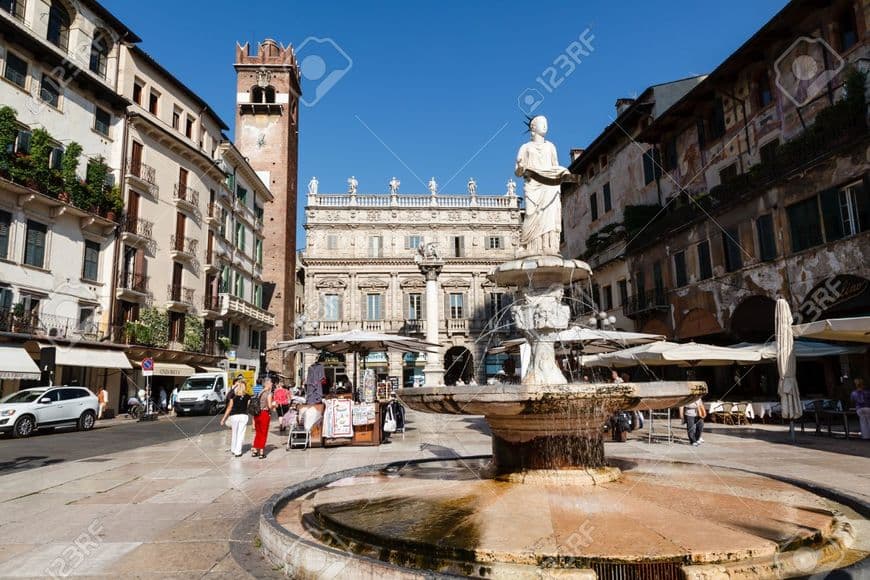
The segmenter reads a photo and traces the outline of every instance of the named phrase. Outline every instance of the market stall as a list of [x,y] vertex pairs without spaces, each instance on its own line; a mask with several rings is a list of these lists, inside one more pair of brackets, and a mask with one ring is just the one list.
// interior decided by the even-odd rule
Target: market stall
[[[337,334],[316,336],[278,343],[275,348],[291,352],[322,353],[318,360],[308,367],[305,377],[305,403],[299,405],[298,413],[305,426],[309,446],[368,446],[381,444],[390,433],[398,429],[403,413],[395,395],[398,384],[398,376],[379,381],[376,369],[380,361],[387,360],[382,354],[391,351],[406,353],[436,352],[439,346],[415,338],[355,330]],[[330,384],[322,364],[327,354],[353,354],[353,368],[347,384]],[[326,385],[333,387],[324,392]]]

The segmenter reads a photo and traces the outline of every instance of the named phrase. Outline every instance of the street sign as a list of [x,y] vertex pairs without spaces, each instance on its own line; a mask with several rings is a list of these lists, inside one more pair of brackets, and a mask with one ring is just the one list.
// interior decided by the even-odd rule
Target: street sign
[[146,377],[149,376],[153,376],[154,372],[154,363],[153,358],[146,358],[141,361],[141,367],[142,375]]

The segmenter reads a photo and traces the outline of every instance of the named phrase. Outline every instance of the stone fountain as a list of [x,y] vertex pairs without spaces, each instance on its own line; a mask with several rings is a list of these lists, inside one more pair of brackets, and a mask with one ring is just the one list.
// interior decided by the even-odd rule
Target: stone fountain
[[347,577],[409,578],[431,577],[432,572],[484,578],[760,578],[797,576],[859,558],[849,551],[858,514],[796,486],[749,473],[689,464],[605,460],[602,429],[614,410],[673,408],[706,394],[706,384],[695,381],[664,381],[641,383],[569,383],[557,365],[554,348],[555,335],[569,325],[569,308],[563,302],[564,286],[587,281],[593,273],[585,262],[563,258],[557,253],[561,220],[559,185],[573,177],[557,163],[555,147],[544,139],[547,119],[538,116],[529,123],[532,139],[519,150],[516,173],[525,179],[526,214],[518,257],[495,268],[488,277],[499,286],[516,288],[518,297],[511,309],[515,323],[531,347],[530,364],[520,384],[424,387],[400,390],[400,399],[415,411],[484,417],[492,433],[492,456],[418,461],[350,470],[289,488],[276,496],[263,508],[260,531],[268,555],[292,577],[342,578]]

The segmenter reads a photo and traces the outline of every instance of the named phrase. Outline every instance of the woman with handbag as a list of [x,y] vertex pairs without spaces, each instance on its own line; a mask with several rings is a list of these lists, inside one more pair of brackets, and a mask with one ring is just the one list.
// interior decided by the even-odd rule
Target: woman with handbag
[[225,412],[220,422],[221,426],[228,422],[232,430],[231,443],[230,449],[235,457],[240,457],[242,453],[242,447],[245,429],[248,421],[248,408],[250,397],[246,391],[246,386],[243,378],[240,374],[236,379],[233,389],[229,393]]
[[264,382],[263,389],[256,399],[257,403],[251,411],[254,423],[255,433],[252,448],[252,457],[265,458],[265,448],[268,435],[271,415],[272,410],[275,406],[272,396],[272,381],[267,378]]

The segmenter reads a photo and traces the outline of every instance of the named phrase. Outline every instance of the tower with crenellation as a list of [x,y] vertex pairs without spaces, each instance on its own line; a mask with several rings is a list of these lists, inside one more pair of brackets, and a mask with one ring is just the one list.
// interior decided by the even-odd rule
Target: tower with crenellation
[[[256,52],[252,54],[250,44],[237,45],[235,64],[237,79],[235,144],[274,195],[274,201],[265,206],[263,218],[264,224],[263,257],[264,307],[276,315],[276,325],[268,334],[267,345],[272,346],[276,341],[294,338],[294,323],[298,150],[298,104],[301,93],[299,70],[292,46],[285,47],[273,40],[267,39],[258,45]],[[286,368],[280,351],[267,353],[268,369],[292,376],[292,369]]]

